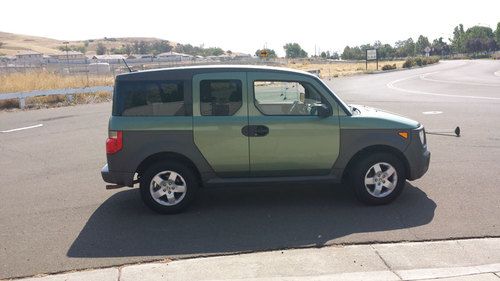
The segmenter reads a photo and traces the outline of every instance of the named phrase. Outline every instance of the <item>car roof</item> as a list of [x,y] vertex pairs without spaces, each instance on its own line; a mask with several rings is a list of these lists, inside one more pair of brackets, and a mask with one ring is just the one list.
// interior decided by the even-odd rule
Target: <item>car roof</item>
[[281,67],[277,67],[258,65],[198,65],[196,66],[187,66],[155,69],[131,72],[117,75],[117,80],[135,80],[158,79],[164,78],[164,75],[168,74],[170,79],[185,79],[192,78],[193,75],[197,74],[217,72],[252,72],[263,71],[287,73],[291,73],[316,77],[315,75],[304,71]]

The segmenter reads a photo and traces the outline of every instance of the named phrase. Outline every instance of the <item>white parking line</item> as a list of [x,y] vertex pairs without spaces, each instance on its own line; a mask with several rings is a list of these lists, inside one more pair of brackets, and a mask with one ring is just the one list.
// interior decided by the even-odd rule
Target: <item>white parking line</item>
[[[417,75],[415,75],[396,80],[393,81],[386,84],[387,87],[391,89],[409,93],[416,94],[424,95],[439,96],[443,97],[460,98],[476,99],[495,100],[500,100],[500,98],[496,97],[475,96],[463,95],[458,95],[446,94],[429,92],[414,90],[406,89],[395,86],[395,84],[404,81],[421,76],[421,74]],[[431,72],[434,73],[436,72]]]
[[[429,78],[427,77],[433,74],[439,73],[441,71],[437,71],[435,72],[427,73],[420,75],[420,79],[428,81],[442,83],[457,84],[466,85],[481,86],[500,87],[500,84],[488,83],[475,82],[461,81],[444,80]],[[500,76],[500,72],[499,70],[498,76]]]
[[44,125],[42,124],[38,124],[36,125],[25,127],[17,128],[8,130],[0,131],[2,133],[8,133],[18,131],[30,129],[41,127]]
[[444,112],[440,111],[424,111],[426,112],[422,112],[422,114],[427,115],[432,115],[441,114]]

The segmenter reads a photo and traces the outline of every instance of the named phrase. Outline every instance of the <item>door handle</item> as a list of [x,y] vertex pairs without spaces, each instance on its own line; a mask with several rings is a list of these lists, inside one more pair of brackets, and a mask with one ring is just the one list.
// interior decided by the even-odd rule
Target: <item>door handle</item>
[[257,125],[255,129],[255,136],[264,136],[268,134],[269,132],[269,128],[267,126],[261,125]]
[[267,135],[269,133],[269,129],[267,126],[261,125],[246,125],[248,126],[244,126],[241,130],[242,134],[248,137],[259,137]]
[[252,136],[253,133],[250,131],[253,131],[252,126],[247,125],[247,126],[242,127],[241,131],[243,135],[248,137]]

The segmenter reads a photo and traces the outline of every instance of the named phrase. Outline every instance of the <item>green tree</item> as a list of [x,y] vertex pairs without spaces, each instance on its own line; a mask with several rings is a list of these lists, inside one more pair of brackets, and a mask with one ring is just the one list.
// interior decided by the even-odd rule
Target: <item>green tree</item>
[[395,51],[393,47],[389,44],[385,44],[381,45],[377,48],[378,52],[378,57],[381,59],[389,59],[394,57],[395,55]]
[[218,47],[209,47],[204,49],[204,55],[207,56],[219,56],[224,54],[225,53],[224,50]]
[[415,44],[415,54],[421,55],[425,54],[425,48],[430,47],[431,43],[430,45],[428,38],[422,35],[421,34],[418,38],[416,43]]
[[102,43],[101,42],[97,44],[96,53],[98,55],[104,55],[107,51],[107,50],[106,46]]
[[137,46],[138,52],[138,54],[146,54],[150,53],[150,47],[148,43],[147,45],[147,42],[140,40],[142,41],[139,41]]
[[405,40],[397,41],[395,44],[395,55],[398,57],[410,57],[415,55],[415,44],[412,38],[409,38]]
[[63,46],[59,46],[58,49],[65,52],[68,51],[75,51],[83,53],[86,53],[87,49],[84,45],[75,46],[75,45],[68,46],[66,45],[61,45]]
[[264,49],[260,49],[256,50],[255,55],[259,57],[261,53],[262,50],[266,50],[268,55],[267,58],[276,58],[277,56],[275,52],[275,50],[266,48]]
[[341,54],[341,58],[344,60],[361,60],[365,59],[365,54],[362,48],[363,47],[366,47],[366,45],[362,45],[360,48],[359,46],[352,47],[346,46],[344,49],[343,53]]
[[155,55],[162,53],[169,52],[172,50],[172,46],[170,45],[169,41],[165,40],[160,40],[158,41],[154,41],[151,45],[149,49],[150,49],[150,53],[151,52]]
[[289,58],[306,58],[308,55],[306,51],[302,49],[300,45],[297,43],[288,43],[282,47],[285,49],[286,57]]
[[130,44],[126,44],[123,49],[125,54],[129,55],[133,53],[133,46]]
[[431,45],[431,54],[434,55],[444,56],[450,54],[450,47],[447,43],[443,41],[443,37],[441,37],[437,39],[434,39],[432,44]]
[[452,51],[457,53],[461,53],[465,52],[465,32],[463,26],[463,24],[460,24],[454,28],[453,34],[453,38],[449,40],[451,41],[451,47]]
[[467,29],[465,33],[465,49],[467,53],[473,53],[475,54],[481,52],[495,51],[497,47],[494,39],[494,35],[492,29],[488,27],[480,26],[474,26]]
[[343,51],[341,55],[341,57],[343,60],[347,60],[351,59],[351,55],[352,51],[350,46],[346,46]]
[[500,22],[498,22],[497,25],[496,29],[494,33],[494,38],[496,42],[497,48],[500,48]]

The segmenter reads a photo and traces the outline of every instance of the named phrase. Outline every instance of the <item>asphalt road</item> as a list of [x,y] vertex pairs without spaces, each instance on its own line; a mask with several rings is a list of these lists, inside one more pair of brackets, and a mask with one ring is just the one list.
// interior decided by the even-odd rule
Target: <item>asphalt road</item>
[[[422,179],[408,183],[400,198],[389,206],[367,207],[358,203],[346,186],[289,186],[261,188],[229,188],[204,190],[186,213],[173,216],[161,216],[151,212],[141,203],[137,189],[105,190],[99,171],[105,161],[104,142],[107,132],[107,121],[111,107],[110,103],[18,112],[0,112],[0,131],[43,124],[30,129],[0,133],[0,278],[14,277],[177,257],[208,255],[335,244],[392,241],[413,241],[470,237],[500,237],[500,75],[500,61],[454,61],[414,70],[333,79],[329,82],[335,91],[349,103],[364,104],[403,114],[422,122],[429,131],[452,130],[458,125],[462,128],[462,137],[427,135],[432,155],[430,170]],[[437,111],[441,114],[422,114]]]

